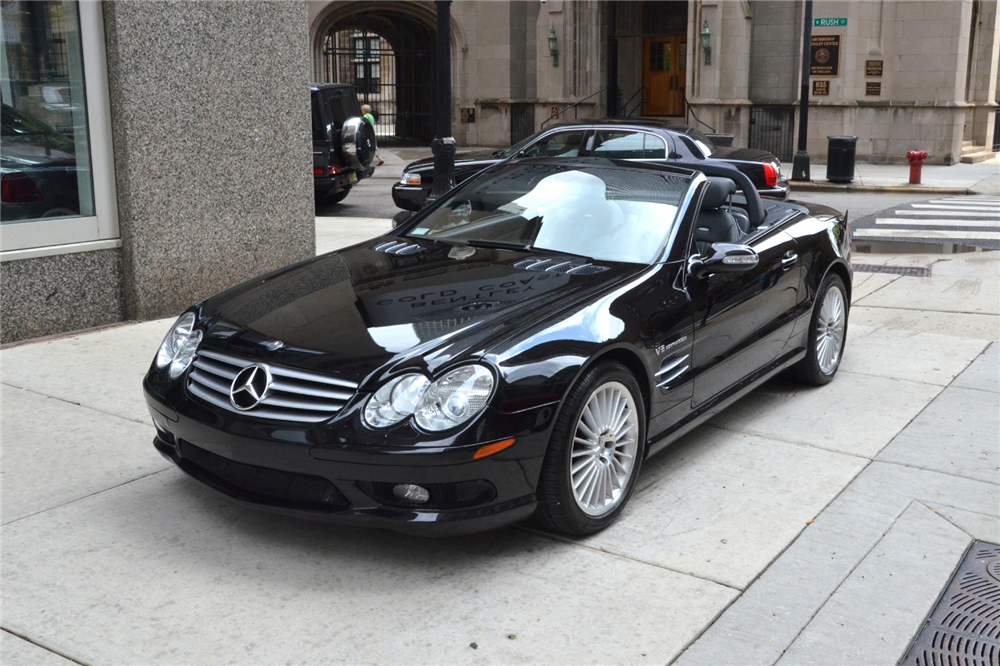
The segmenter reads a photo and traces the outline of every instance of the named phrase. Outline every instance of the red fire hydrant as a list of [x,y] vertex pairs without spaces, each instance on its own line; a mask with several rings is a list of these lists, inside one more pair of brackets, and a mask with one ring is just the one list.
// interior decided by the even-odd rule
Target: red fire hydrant
[[909,184],[921,184],[921,178],[922,166],[928,155],[927,151],[910,151],[905,154],[910,165]]

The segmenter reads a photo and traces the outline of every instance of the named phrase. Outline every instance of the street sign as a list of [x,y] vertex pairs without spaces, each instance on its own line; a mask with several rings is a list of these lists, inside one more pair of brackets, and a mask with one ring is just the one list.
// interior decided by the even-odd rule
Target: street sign
[[847,18],[814,18],[814,27],[847,27]]

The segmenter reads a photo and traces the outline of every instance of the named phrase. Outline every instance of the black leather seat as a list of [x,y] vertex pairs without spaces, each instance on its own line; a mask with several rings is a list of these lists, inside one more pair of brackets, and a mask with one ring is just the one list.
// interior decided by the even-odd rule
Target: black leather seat
[[732,179],[721,177],[708,177],[709,183],[702,201],[702,205],[695,223],[695,239],[700,254],[708,251],[713,243],[738,243],[743,236],[743,231],[734,216],[725,208],[731,195],[736,192],[736,186]]

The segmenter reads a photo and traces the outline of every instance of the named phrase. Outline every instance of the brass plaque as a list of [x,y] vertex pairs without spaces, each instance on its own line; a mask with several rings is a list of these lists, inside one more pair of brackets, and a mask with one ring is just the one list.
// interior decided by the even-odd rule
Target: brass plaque
[[866,70],[865,77],[883,77],[883,60],[866,60]]
[[460,110],[461,123],[476,123],[475,107],[462,107]]
[[841,35],[812,35],[810,55],[810,76],[839,77]]
[[865,93],[866,96],[881,96],[881,82],[877,81],[872,82],[866,82]]
[[812,83],[812,96],[829,96],[829,80],[814,80]]

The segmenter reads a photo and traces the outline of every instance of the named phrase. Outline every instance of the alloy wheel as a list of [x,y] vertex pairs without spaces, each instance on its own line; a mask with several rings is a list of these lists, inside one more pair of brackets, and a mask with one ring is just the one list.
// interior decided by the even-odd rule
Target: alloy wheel
[[824,297],[816,323],[816,356],[820,370],[825,374],[829,375],[835,370],[839,361],[843,346],[846,320],[846,313],[844,297],[840,289],[833,287],[828,289]]

